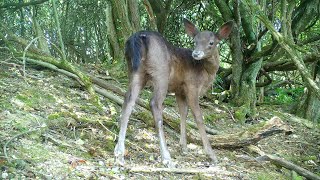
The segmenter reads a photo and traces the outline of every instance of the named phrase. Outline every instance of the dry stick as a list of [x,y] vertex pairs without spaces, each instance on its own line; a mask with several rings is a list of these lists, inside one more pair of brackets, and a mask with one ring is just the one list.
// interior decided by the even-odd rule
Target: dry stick
[[177,173],[196,174],[201,173],[206,174],[210,174],[221,175],[225,177],[231,176],[234,177],[239,177],[241,176],[237,173],[230,172],[215,168],[208,168],[204,169],[194,168],[156,168],[144,166],[140,166],[136,167],[128,167],[128,171],[131,172],[138,172],[149,173],[160,172]]
[[286,168],[290,170],[292,170],[305,177],[309,179],[316,180],[320,180],[320,177],[317,175],[301,167],[296,165],[291,162],[279,157],[265,153],[256,146],[251,145],[247,147],[250,148],[248,149],[260,155],[259,159],[269,160],[270,161],[274,164],[279,165]]
[[231,112],[228,107],[224,106],[223,106],[228,112],[234,122],[237,122]]

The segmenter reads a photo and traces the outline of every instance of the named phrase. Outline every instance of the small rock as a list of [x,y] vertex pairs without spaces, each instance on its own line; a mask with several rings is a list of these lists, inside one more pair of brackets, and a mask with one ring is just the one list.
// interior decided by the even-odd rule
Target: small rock
[[225,157],[221,160],[225,161],[229,161],[229,158]]
[[187,145],[187,148],[193,150],[195,150],[198,146],[194,144],[191,143]]
[[293,133],[292,138],[299,138],[299,136],[295,134],[294,135]]
[[103,161],[99,161],[98,163],[100,166],[104,166],[104,162]]
[[3,172],[1,176],[4,180],[5,179],[9,176],[7,172]]

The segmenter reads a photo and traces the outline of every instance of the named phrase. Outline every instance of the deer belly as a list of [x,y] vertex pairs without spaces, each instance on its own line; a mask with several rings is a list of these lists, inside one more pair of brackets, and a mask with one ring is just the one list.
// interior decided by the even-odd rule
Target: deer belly
[[183,80],[179,76],[175,70],[176,69],[172,66],[171,65],[169,77],[168,92],[171,93],[177,93],[177,92],[182,90],[183,82]]

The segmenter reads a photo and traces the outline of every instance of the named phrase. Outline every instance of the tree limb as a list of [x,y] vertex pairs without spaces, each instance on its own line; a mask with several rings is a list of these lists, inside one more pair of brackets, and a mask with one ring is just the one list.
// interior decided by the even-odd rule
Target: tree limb
[[[209,137],[212,147],[219,148],[226,148],[230,149],[241,148],[254,144],[255,144],[261,140],[272,135],[280,133],[291,134],[293,130],[278,117],[274,117],[269,120],[265,122],[262,122],[252,127],[234,134],[224,134],[212,136]],[[200,143],[201,141],[199,137],[197,138],[193,138],[198,136],[194,134],[194,135],[190,136],[189,134],[188,139],[191,142]]]
[[275,29],[273,25],[257,6],[251,5],[250,5],[253,10],[251,11],[257,13],[257,16],[264,24],[269,30],[272,34],[273,36],[278,42],[281,47],[286,50],[292,61],[295,65],[300,73],[306,84],[306,85],[310,91],[314,92],[314,93],[319,100],[320,98],[320,88],[312,78],[311,75],[306,67],[306,66],[302,59],[300,54],[296,51],[301,49],[298,47],[289,40]]
[[143,0],[143,3],[144,5],[150,20],[150,25],[152,30],[157,31],[157,24],[155,16],[151,5],[149,1],[150,0]]
[[260,155],[259,159],[264,159],[262,160],[270,161],[274,164],[279,165],[286,168],[290,170],[292,170],[305,177],[308,179],[316,180],[320,180],[320,177],[317,175],[309,171],[308,170],[296,165],[291,162],[279,157],[275,156],[276,155],[267,154],[260,150],[258,147],[252,145],[248,147],[250,151],[252,151]]

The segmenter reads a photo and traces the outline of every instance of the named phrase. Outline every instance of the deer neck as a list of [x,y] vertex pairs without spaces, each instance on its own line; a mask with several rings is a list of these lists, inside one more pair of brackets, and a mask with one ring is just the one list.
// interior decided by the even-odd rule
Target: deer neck
[[215,75],[218,70],[219,66],[219,53],[217,49],[215,49],[211,57],[208,58],[204,60],[204,68],[207,72],[207,73],[211,75]]

